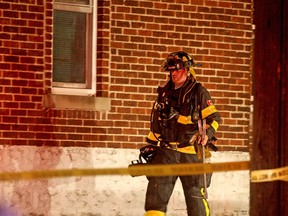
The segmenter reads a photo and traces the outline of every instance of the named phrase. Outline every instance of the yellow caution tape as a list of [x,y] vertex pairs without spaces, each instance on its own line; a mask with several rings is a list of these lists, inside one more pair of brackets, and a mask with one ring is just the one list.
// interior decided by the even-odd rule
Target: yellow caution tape
[[[84,176],[107,175],[124,175],[139,176],[143,175],[148,176],[155,176],[190,175],[194,175],[206,173],[219,172],[233,171],[248,170],[250,169],[250,161],[241,161],[239,162],[231,162],[199,164],[183,164],[161,165],[133,165],[126,168],[116,168],[82,169],[73,169],[51,170],[42,170],[18,172],[8,172],[0,173],[0,181],[23,180],[28,180],[46,178],[61,177]],[[255,183],[260,182],[266,182],[278,180],[288,181],[288,167],[272,169],[251,171],[251,182]]]
[[251,171],[251,181],[252,183],[261,182],[267,182],[279,180],[288,181],[288,166],[285,167],[273,169],[259,170]]
[[74,169],[52,170],[46,170],[18,172],[12,172],[0,173],[0,181],[19,180],[27,180],[45,178],[62,177],[83,176],[104,175],[125,175],[129,174],[127,168],[112,168],[110,169]]
[[245,170],[249,169],[249,162],[247,161],[244,161],[240,162],[229,162],[221,163],[191,164],[183,164],[161,165],[142,165],[130,166],[129,169],[129,174],[132,176],[138,176],[142,175],[151,176],[164,176],[179,175],[177,176],[183,175],[181,176],[188,175],[194,175],[206,173],[219,172],[228,171]]
[[183,175],[191,175],[215,172],[226,171],[246,170],[249,169],[249,161],[243,162],[229,162],[225,163],[189,164],[183,164],[161,165],[134,165],[127,168],[114,168],[92,169],[76,169],[52,170],[34,171],[16,172],[12,172],[0,173],[0,181],[19,180],[27,180],[43,178],[63,177],[80,176],[107,175],[125,175],[138,176],[142,175],[151,176],[160,176]]

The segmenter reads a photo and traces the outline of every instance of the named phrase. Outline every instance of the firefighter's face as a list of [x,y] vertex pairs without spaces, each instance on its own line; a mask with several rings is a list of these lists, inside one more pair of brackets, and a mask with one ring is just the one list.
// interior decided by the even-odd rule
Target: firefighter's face
[[186,79],[188,75],[187,73],[187,69],[185,68],[181,68],[183,69],[175,70],[171,71],[171,75],[172,81],[175,85],[183,84],[181,83],[185,82]]

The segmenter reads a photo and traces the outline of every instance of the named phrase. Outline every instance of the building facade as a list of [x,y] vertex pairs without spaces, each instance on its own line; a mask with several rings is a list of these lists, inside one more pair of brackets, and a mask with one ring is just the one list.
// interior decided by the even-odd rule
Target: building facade
[[[60,156],[62,152],[71,149],[103,149],[136,150],[145,144],[145,139],[149,129],[150,110],[155,99],[157,86],[167,79],[168,74],[161,69],[162,62],[168,53],[180,50],[190,53],[197,63],[202,63],[202,67],[195,68],[197,79],[209,90],[222,118],[222,123],[217,134],[220,151],[228,151],[249,152],[249,135],[251,112],[251,87],[253,35],[252,22],[252,0],[227,1],[211,0],[151,0],[147,1],[137,0],[16,0],[2,0],[0,4],[0,106],[0,144],[2,148],[2,171],[15,171],[31,169],[54,169],[61,162],[64,167],[74,167],[78,160],[71,158],[66,161]],[[21,149],[21,157],[13,157],[18,165],[11,165],[8,147]],[[26,155],[25,151],[34,152],[34,160],[41,158],[41,163],[26,158],[26,162],[22,164],[19,158]],[[2,189],[6,194],[12,191],[18,194],[25,186],[13,185],[13,189],[6,191]],[[45,183],[43,192],[48,198],[50,183]]]

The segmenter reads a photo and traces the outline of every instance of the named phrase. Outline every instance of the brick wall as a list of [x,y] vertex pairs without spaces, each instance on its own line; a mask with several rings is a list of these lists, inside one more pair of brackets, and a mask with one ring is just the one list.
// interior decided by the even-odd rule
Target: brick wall
[[247,150],[250,113],[251,75],[250,63],[251,57],[252,37],[251,0],[229,1],[208,0],[204,1],[170,0],[160,1],[156,0],[146,1],[126,0],[98,1],[98,6],[97,63],[97,98],[111,98],[111,107],[108,111],[88,109],[60,109],[45,107],[43,103],[44,96],[51,94],[52,60],[52,0],[40,1],[41,0],[28,1],[20,0],[11,2],[3,0],[0,4],[0,103],[0,144],[9,145],[83,146],[96,147],[137,148],[144,143],[149,127],[150,108],[155,98],[157,86],[167,78],[167,74],[161,70],[160,65],[168,52],[183,50],[193,55],[196,61],[204,65],[200,68],[196,68],[197,78],[209,89],[223,120],[222,124],[217,135],[219,139],[218,145],[223,149],[240,150]]

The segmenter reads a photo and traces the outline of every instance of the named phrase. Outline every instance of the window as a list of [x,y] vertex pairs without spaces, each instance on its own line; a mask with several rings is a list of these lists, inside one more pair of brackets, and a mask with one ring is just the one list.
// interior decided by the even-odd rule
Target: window
[[96,60],[92,61],[96,58],[96,5],[97,1],[93,0],[55,0],[53,4],[53,68],[52,89],[52,93],[58,94],[75,95],[91,95],[95,94],[96,88]]

